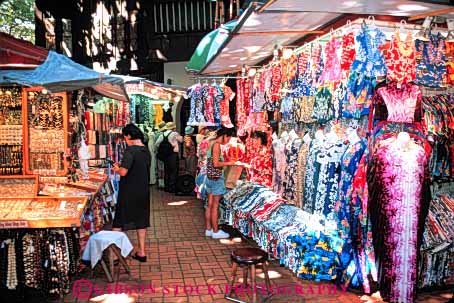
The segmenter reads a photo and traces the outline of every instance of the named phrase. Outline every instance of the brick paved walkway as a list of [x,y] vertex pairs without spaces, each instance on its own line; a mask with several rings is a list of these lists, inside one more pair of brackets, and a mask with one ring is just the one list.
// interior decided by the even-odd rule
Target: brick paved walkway
[[[82,283],[77,281],[73,284],[75,292],[80,287],[80,293],[77,297],[74,293],[65,297],[64,302],[88,302],[85,298],[89,295],[87,291],[91,288],[99,292],[108,292],[109,288],[114,291],[117,286],[117,293],[122,288],[133,293],[138,302],[231,302],[224,299],[225,290],[230,274],[230,264],[229,255],[231,250],[240,247],[254,245],[238,235],[232,240],[215,240],[204,237],[203,214],[201,202],[189,197],[176,197],[154,189],[152,205],[152,226],[149,230],[147,241],[148,263],[140,263],[134,260],[128,261],[132,269],[132,280],[124,272],[120,276],[121,283],[108,285],[101,271],[95,273],[96,279],[90,280],[91,286],[82,287]],[[329,283],[318,283],[305,281],[298,279],[287,269],[279,266],[277,262],[272,262],[271,267],[272,282],[276,285],[283,287],[280,294],[276,294],[267,302],[321,302],[325,303],[344,302],[352,303],[357,302],[382,302],[374,297],[363,296],[359,293],[344,292],[340,289],[333,289],[333,285]],[[442,293],[422,294],[417,302],[446,302],[450,296],[446,291]],[[134,244],[136,240],[135,233],[128,233]],[[76,279],[87,279],[88,273],[84,273]],[[263,277],[259,276],[259,283],[263,283]],[[247,294],[242,294],[243,298],[247,298]],[[89,297],[95,297],[94,293]]]

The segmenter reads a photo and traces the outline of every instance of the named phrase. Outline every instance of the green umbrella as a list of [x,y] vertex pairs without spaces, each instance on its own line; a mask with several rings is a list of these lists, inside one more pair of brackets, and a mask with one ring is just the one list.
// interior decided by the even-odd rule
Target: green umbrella
[[189,62],[186,67],[186,71],[198,73],[202,71],[206,65],[210,63],[210,62],[218,52],[229,37],[231,32],[237,24],[238,20],[234,20],[222,25],[217,29],[212,31],[205,36],[198,45]]

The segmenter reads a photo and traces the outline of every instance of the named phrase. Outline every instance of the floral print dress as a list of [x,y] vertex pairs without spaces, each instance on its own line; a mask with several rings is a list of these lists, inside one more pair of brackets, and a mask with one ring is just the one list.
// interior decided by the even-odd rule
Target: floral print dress
[[373,177],[373,182],[369,184],[369,188],[374,188],[375,193],[369,204],[377,256],[380,261],[380,267],[379,283],[382,297],[385,301],[396,302],[414,302],[416,293],[417,259],[419,248],[419,242],[422,218],[422,192],[427,166],[427,158],[424,148],[413,142],[405,146],[399,145],[394,136],[382,142],[375,154]]

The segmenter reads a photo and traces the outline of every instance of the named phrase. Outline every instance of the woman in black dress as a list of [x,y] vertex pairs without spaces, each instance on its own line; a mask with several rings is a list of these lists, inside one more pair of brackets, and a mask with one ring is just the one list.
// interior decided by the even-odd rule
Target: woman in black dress
[[133,258],[141,262],[146,262],[145,244],[146,234],[146,230],[150,225],[150,207],[149,172],[151,157],[148,149],[143,143],[144,136],[138,127],[133,124],[128,124],[121,130],[127,144],[121,164],[115,163],[112,170],[121,176],[120,181],[118,198],[113,225],[113,231],[132,230],[137,230],[138,240],[138,249]]

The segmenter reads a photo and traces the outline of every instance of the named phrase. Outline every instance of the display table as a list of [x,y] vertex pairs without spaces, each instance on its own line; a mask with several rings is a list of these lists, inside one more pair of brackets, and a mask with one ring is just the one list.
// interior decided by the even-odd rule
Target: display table
[[74,227],[80,227],[81,223],[81,219],[88,203],[88,197],[63,197],[61,198],[39,197],[33,198],[0,198],[0,228],[51,228]]
[[0,266],[0,284],[11,290],[15,290],[19,295],[25,286],[43,291],[46,295],[61,296],[70,291],[70,278],[81,269],[80,256],[91,234],[95,233],[102,229],[104,225],[112,220],[115,203],[115,193],[112,185],[107,175],[96,172],[91,172],[88,179],[70,180],[66,177],[60,176],[21,176],[17,178],[7,178],[0,179],[0,185],[5,185],[0,191],[0,260],[5,260]]

